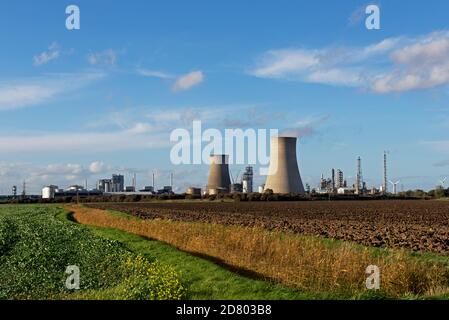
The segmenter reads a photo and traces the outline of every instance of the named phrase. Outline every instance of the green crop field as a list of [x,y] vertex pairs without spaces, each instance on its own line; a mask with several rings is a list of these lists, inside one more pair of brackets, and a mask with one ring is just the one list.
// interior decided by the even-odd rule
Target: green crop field
[[[177,274],[170,266],[150,261],[125,249],[119,242],[105,239],[94,234],[86,228],[60,219],[58,215],[66,214],[65,210],[52,206],[0,206],[0,299],[179,299],[184,297],[185,290]],[[66,286],[66,279],[71,275],[66,273],[67,266],[77,266],[80,271],[80,290],[69,290]]]

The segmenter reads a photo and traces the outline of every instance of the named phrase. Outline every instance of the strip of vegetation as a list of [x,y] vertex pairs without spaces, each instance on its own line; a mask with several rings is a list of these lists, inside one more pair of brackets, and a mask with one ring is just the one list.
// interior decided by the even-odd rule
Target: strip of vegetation
[[[136,255],[130,252],[118,242],[105,239],[93,234],[86,227],[61,221],[56,216],[67,213],[63,209],[52,206],[1,206],[0,211],[0,299],[180,299],[185,297],[185,289],[174,269],[158,262],[151,262],[142,256]],[[80,270],[80,290],[71,291],[66,288],[66,280],[69,275],[65,273],[67,266],[77,266]]]
[[249,277],[248,274],[243,275],[239,270],[231,270],[216,263],[208,260],[179,250],[170,245],[120,230],[112,228],[96,227],[91,227],[92,231],[99,236],[109,239],[119,241],[135,253],[143,255],[149,260],[157,259],[163,263],[172,265],[180,276],[188,289],[186,298],[192,300],[294,300],[317,299],[344,299],[351,298],[348,296],[331,294],[312,294],[295,289],[286,287],[269,281],[260,280]]
[[396,250],[373,249],[350,243],[303,236],[280,232],[270,232],[262,229],[201,223],[193,223],[158,220],[142,220],[119,213],[109,213],[105,211],[78,207],[74,208],[76,220],[85,224],[119,229],[139,235],[163,241],[185,251],[206,256],[214,260],[219,260],[224,264],[253,272],[283,284],[311,294],[324,293],[332,296],[360,298],[373,296],[365,288],[366,268],[370,265],[377,265],[381,271],[381,290],[376,293],[376,297],[397,298],[427,298],[432,297],[447,298],[449,276],[446,259],[427,259],[422,256],[404,251]]

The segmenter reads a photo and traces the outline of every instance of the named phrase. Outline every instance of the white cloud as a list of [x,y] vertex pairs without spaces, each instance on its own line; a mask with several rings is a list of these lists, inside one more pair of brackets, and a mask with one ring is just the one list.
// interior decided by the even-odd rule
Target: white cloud
[[0,82],[0,111],[16,109],[41,104],[50,101],[63,94],[75,90],[88,84],[96,80],[102,79],[105,75],[101,73],[86,73],[84,74],[67,74],[53,75],[37,78],[32,78],[21,80],[14,80]]
[[371,50],[364,52],[360,50],[340,48],[328,48],[326,49],[293,49],[273,50],[266,53],[259,59],[258,66],[249,72],[250,74],[262,78],[282,79],[312,83],[317,83],[341,86],[361,86],[363,76],[362,67],[354,63],[362,57],[375,54],[375,50]]
[[367,46],[362,49],[362,57],[368,57],[374,55],[381,54],[389,52],[394,49],[404,41],[405,39],[401,37],[396,37],[398,38],[387,38],[377,43],[370,45]]
[[378,77],[373,84],[373,90],[379,93],[400,92],[419,89],[426,89],[449,84],[449,38],[447,34],[440,38],[427,37],[417,43],[397,50],[391,53],[391,58],[397,65],[394,70]]
[[93,151],[98,152],[129,150],[135,150],[168,147],[170,144],[169,135],[164,133],[148,133],[149,127],[144,124],[137,124],[129,129],[107,132],[87,132],[69,133],[63,132],[43,134],[23,135],[6,135],[0,136],[0,150],[7,153],[31,153],[54,152],[79,152],[88,153]]
[[416,38],[398,37],[385,39],[379,42],[362,47],[332,47],[316,49],[289,49],[271,50],[261,56],[257,64],[250,72],[253,76],[264,78],[281,79],[338,86],[356,86],[377,93],[405,92],[412,90],[427,89],[449,84],[449,31],[441,31],[432,33]]
[[[253,105],[231,105],[227,106],[217,106],[189,108],[178,110],[165,111],[163,110],[153,111],[146,116],[152,123],[160,129],[172,130],[174,128],[191,128],[193,120],[201,120],[203,129],[210,128],[216,128],[220,130],[230,128],[265,128],[278,129],[282,134],[302,137],[315,135],[323,125],[329,119],[329,115],[318,115],[298,117],[298,115],[284,112],[270,111],[264,112]],[[161,122],[164,123],[163,127],[157,125]]]
[[253,105],[240,105],[228,105],[180,108],[166,107],[150,107],[128,110],[123,110],[124,117],[120,112],[113,111],[114,117],[124,119],[124,122],[117,123],[106,113],[103,118],[96,121],[100,126],[96,127],[96,131],[92,131],[92,126],[88,132],[59,132],[46,134],[10,135],[0,136],[0,150],[10,153],[19,153],[74,152],[86,154],[102,152],[153,149],[165,149],[173,146],[169,139],[171,131],[181,127],[191,131],[194,120],[201,120],[203,129],[214,128],[221,130],[228,128],[266,128],[269,123],[271,129],[280,129],[284,128],[299,129],[304,133],[313,134],[323,118],[302,118],[302,122],[298,122],[298,117],[294,114],[282,114],[278,111],[262,112]]
[[81,165],[77,164],[73,164],[69,163],[70,164],[51,164],[45,167],[45,168],[42,172],[47,175],[62,174],[66,175],[70,174],[75,175],[79,174],[83,172],[83,169]]
[[320,116],[311,116],[305,117],[297,121],[292,127],[281,130],[280,135],[285,136],[300,137],[311,136],[317,133],[318,128],[329,119],[329,115],[324,115]]
[[201,83],[204,79],[204,75],[202,71],[194,71],[187,74],[178,77],[174,84],[172,88],[175,92],[188,90],[189,89]]
[[96,180],[102,177],[101,175],[110,173],[113,171],[120,171],[120,169],[106,164],[101,161],[95,161],[88,165],[84,165],[75,163],[60,163],[45,165],[36,165],[28,163],[6,163],[0,162],[0,194],[10,194],[13,184],[19,188],[19,194],[21,191],[22,182],[26,181],[28,194],[40,194],[42,187],[50,184],[57,185],[62,188],[66,188],[73,184],[79,184],[84,185],[85,180],[88,180],[89,188],[94,188]]
[[20,85],[6,85],[0,86],[0,110],[5,110],[18,108],[30,105],[38,104],[48,100],[52,98],[60,92],[60,88],[56,86],[48,86],[36,84],[22,84]]
[[60,52],[58,43],[54,42],[49,46],[48,50],[45,51],[33,57],[33,61],[35,66],[40,66],[46,64],[51,61],[56,59],[60,57]]
[[172,75],[161,71],[148,70],[144,69],[137,69],[137,73],[142,76],[149,77],[153,77],[163,79],[171,79],[176,77]]
[[147,123],[136,123],[134,126],[127,130],[126,131],[127,133],[134,134],[141,134],[150,132],[152,130],[152,126]]
[[153,126],[164,129],[170,129],[181,126],[191,126],[194,120],[200,120],[204,123],[214,126],[221,126],[226,118],[231,115],[236,115],[249,106],[242,105],[231,105],[227,106],[214,106],[200,107],[170,108],[164,108],[153,110],[144,116],[152,122],[153,122]]
[[315,50],[310,51],[301,49],[284,49],[282,50],[273,50],[268,52],[262,57],[261,66],[255,69],[252,73],[258,77],[279,78],[305,71],[317,66],[320,64],[319,56],[320,52]]
[[89,166],[89,170],[90,172],[95,174],[102,173],[111,168],[104,164],[104,162],[100,161],[94,161],[96,162],[92,162]]
[[204,73],[201,71],[194,71],[186,74],[180,75],[174,75],[166,72],[139,68],[136,71],[137,74],[146,77],[152,77],[162,79],[164,80],[175,79],[175,80],[172,86],[172,91],[176,92],[188,90],[204,81]]
[[107,50],[101,52],[93,53],[89,53],[87,57],[89,64],[94,65],[100,65],[115,66],[117,62],[117,56],[118,56],[117,52],[111,49],[107,49]]
[[67,186],[74,183],[80,183],[89,176],[85,169],[80,164],[52,164],[45,166],[38,166],[30,164],[12,163],[0,163],[0,173],[1,189],[0,194],[10,194],[12,186],[16,185],[20,194],[21,190],[22,182],[26,180],[27,190],[28,193],[39,194],[42,187],[50,184],[57,184],[61,186]]
[[420,42],[397,50],[392,53],[391,56],[394,61],[401,64],[429,64],[440,63],[444,59],[448,59],[449,53],[449,37],[444,37],[438,39],[426,38],[421,41]]
[[[314,134],[321,123],[326,119],[322,116],[306,117],[299,120],[295,114],[287,114],[282,118],[275,112],[261,112],[252,105],[224,105],[218,106],[191,107],[179,109],[167,108],[146,108],[139,112],[131,112],[135,118],[130,118],[114,128],[104,128],[100,131],[74,132],[69,130],[49,133],[28,133],[24,135],[11,134],[0,136],[0,150],[9,155],[25,155],[32,160],[34,154],[64,154],[69,157],[74,153],[78,156],[99,158],[104,151],[105,158],[109,152],[124,152],[131,150],[167,149],[174,145],[169,139],[171,131],[175,128],[184,128],[190,131],[193,120],[203,120],[203,129],[215,127],[219,129],[263,126],[276,119],[282,124],[291,128],[302,130],[293,132],[302,136]],[[87,164],[66,163],[41,166],[4,164],[0,163],[0,195],[4,189],[9,192],[11,186],[26,180],[30,189],[38,193],[44,185],[55,184],[61,187],[66,187],[71,184],[84,184],[84,180],[88,178],[91,188],[96,180],[103,177],[107,177],[114,172],[141,172],[136,169],[113,167],[100,160],[96,160]],[[175,170],[175,181],[179,191],[184,191],[186,186],[195,185],[200,186],[207,177],[207,167],[200,167],[204,172],[204,176],[200,176],[196,173],[182,174],[183,168]],[[138,177],[142,186],[151,179]],[[162,127],[160,119],[164,119]],[[151,109],[151,114],[145,114]]]
[[321,70],[314,71],[307,75],[305,79],[309,82],[314,83],[318,83],[332,85],[355,86],[359,86],[362,82],[362,75],[355,69],[341,69],[333,68],[335,69]]

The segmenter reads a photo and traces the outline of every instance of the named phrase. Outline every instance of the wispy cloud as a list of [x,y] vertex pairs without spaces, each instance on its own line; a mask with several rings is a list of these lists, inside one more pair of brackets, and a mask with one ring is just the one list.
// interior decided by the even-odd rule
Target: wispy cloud
[[195,86],[199,85],[204,79],[204,75],[202,71],[195,71],[179,76],[172,87],[173,92],[185,91],[190,89]]
[[449,31],[439,31],[415,38],[401,37],[383,39],[385,40],[363,47],[333,47],[314,49],[295,48],[271,50],[262,55],[259,59],[256,67],[250,70],[250,74],[262,78],[281,79],[338,86],[360,87],[369,91],[382,94],[432,88],[449,84]]
[[[329,115],[307,115],[299,116],[295,114],[287,112],[269,111],[261,111],[260,106],[249,104],[237,104],[233,105],[216,105],[197,107],[185,107],[181,108],[167,107],[149,107],[131,110],[114,111],[109,114],[105,114],[102,119],[95,120],[96,123],[111,129],[116,128],[130,132],[148,132],[168,135],[175,128],[180,128],[191,129],[193,121],[201,121],[204,128],[215,128],[219,130],[230,129],[264,128],[271,129],[278,129],[282,134],[298,136],[302,137],[307,136],[312,136],[319,132],[321,128],[329,119]],[[115,120],[120,118],[120,123]],[[132,125],[134,129],[128,129]],[[141,122],[143,118],[146,122]]]
[[51,61],[54,60],[58,59],[60,56],[60,48],[57,42],[53,42],[48,48],[49,49],[33,57],[33,62],[34,66],[40,66],[46,64]]
[[69,152],[81,152],[88,153],[92,151],[99,152],[129,150],[139,150],[166,147],[170,145],[169,136],[166,134],[150,133],[150,126],[143,123],[137,123],[129,128],[124,130],[105,132],[81,132],[69,133],[61,132],[44,134],[22,135],[6,135],[0,136],[0,148],[3,152],[16,153]]
[[379,3],[373,2],[367,2],[365,5],[357,7],[350,15],[348,18],[348,24],[349,26],[353,26],[356,25],[362,21],[367,17],[366,12],[366,10],[367,6],[372,5],[377,5],[378,7],[382,7],[381,6]]
[[433,166],[438,167],[444,167],[449,166],[449,159],[445,159],[447,160],[442,160],[434,163]]
[[329,119],[329,115],[323,115],[319,116],[310,116],[300,119],[292,126],[281,130],[280,135],[282,136],[303,137],[315,135],[318,131],[320,126],[324,123]]
[[163,79],[171,79],[175,78],[175,76],[165,72],[152,70],[142,69],[140,69],[140,68],[136,70],[137,74],[147,77],[153,77]]
[[104,77],[104,73],[83,73],[79,74],[54,74],[41,77],[18,80],[0,81],[0,111],[22,108],[41,104],[52,100],[65,93],[78,89]]
[[165,80],[173,80],[171,88],[173,92],[177,92],[184,91],[188,90],[198,85],[203,82],[205,77],[203,72],[199,70],[188,73],[187,74],[177,75],[157,70],[152,70],[140,68],[136,69],[136,74],[146,77],[150,77],[157,78]]
[[20,188],[21,181],[26,181],[28,193],[40,194],[42,187],[51,184],[57,185],[62,188],[66,188],[70,185],[75,184],[79,184],[84,185],[85,180],[89,180],[91,189],[95,186],[95,181],[103,175],[108,174],[114,171],[121,172],[120,168],[115,167],[102,161],[94,161],[88,164],[70,163],[54,163],[46,165],[36,165],[29,163],[4,163],[0,162],[0,194],[9,194],[11,191],[11,186],[16,185]]
[[110,66],[114,66],[117,64],[118,54],[115,50],[111,49],[108,49],[101,52],[95,52],[89,53],[87,56],[88,63],[94,66],[101,65]]
[[[98,127],[87,131],[64,131],[47,133],[37,132],[30,132],[22,135],[14,134],[0,135],[0,150],[8,154],[20,154],[31,155],[36,154],[59,153],[83,155],[98,159],[102,153],[117,152],[133,150],[168,149],[173,145],[169,138],[172,130],[176,128],[184,128],[190,131],[193,120],[202,120],[203,130],[210,128],[216,128],[220,130],[228,128],[271,128],[276,129],[276,125],[272,126],[272,121],[276,119],[287,128],[298,129],[293,134],[301,136],[312,135],[318,132],[322,124],[327,120],[326,116],[312,116],[298,117],[294,114],[288,114],[282,115],[276,112],[262,112],[253,105],[212,106],[179,108],[144,108],[139,111],[125,112],[125,115],[135,115],[122,117],[123,121],[118,122],[113,119],[121,118],[119,111],[114,111],[114,117],[104,116],[112,123],[102,122],[108,129]],[[108,176],[112,171],[123,172],[141,172],[136,169],[131,169],[109,166],[106,161],[96,160],[86,165],[82,165],[74,163],[54,164],[43,167],[35,167],[28,165],[0,165],[0,187],[19,183],[25,179],[29,185],[39,191],[42,186],[52,184],[63,186],[76,183],[83,183],[84,179],[95,180],[102,176]],[[188,186],[202,183],[207,177],[207,168],[180,168],[175,171],[178,191],[183,191]],[[183,170],[198,170],[198,172],[191,172],[183,174]]]

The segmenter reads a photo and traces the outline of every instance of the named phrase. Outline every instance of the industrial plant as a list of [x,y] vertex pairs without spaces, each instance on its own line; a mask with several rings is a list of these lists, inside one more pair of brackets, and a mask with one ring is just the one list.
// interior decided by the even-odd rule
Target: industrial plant
[[111,178],[104,179],[100,179],[94,189],[88,189],[87,182],[86,182],[85,186],[73,185],[68,187],[68,189],[62,189],[55,185],[45,186],[42,190],[42,199],[53,199],[63,197],[83,197],[92,196],[131,195],[157,195],[168,194],[166,195],[174,194],[173,189],[173,173],[170,173],[170,185],[163,186],[163,188],[156,190],[155,185],[155,176],[153,172],[152,186],[146,186],[142,189],[137,191],[137,179],[135,173],[132,178],[132,184],[129,186],[125,186],[125,179],[124,175],[118,174],[113,174]]
[[[299,168],[297,157],[297,137],[272,137],[270,143],[271,148],[269,168],[265,183],[254,187],[254,171],[252,166],[246,166],[241,174],[241,169],[236,175],[232,175],[229,165],[229,155],[223,154],[211,154],[210,159],[209,176],[204,189],[197,186],[190,186],[185,190],[185,195],[195,198],[227,194],[241,193],[245,194],[262,193],[309,195],[317,194],[342,195],[398,195],[398,185],[400,181],[389,180],[387,174],[387,152],[383,152],[383,168],[382,185],[368,187],[362,173],[362,157],[356,157],[354,182],[350,185],[342,169],[330,168],[330,176],[326,177],[322,174],[315,188],[308,183],[304,187]],[[41,199],[50,199],[69,197],[109,196],[118,195],[143,195],[147,196],[160,195],[174,195],[173,178],[173,173],[169,173],[169,183],[157,190],[155,182],[155,176],[153,172],[151,185],[145,185],[142,189],[137,188],[137,178],[136,174],[131,175],[131,185],[125,185],[125,176],[121,174],[114,174],[109,178],[102,178],[97,181],[95,188],[89,189],[86,181],[84,186],[78,185],[71,185],[64,189],[56,185],[49,185],[42,188]],[[12,196],[7,196],[6,199],[21,199],[26,198],[26,182],[23,182],[23,190],[19,195],[17,186],[12,186]],[[388,192],[390,184],[392,192]],[[33,198],[30,194],[27,198]]]
[[[388,180],[387,173],[387,151],[383,155],[383,175],[382,179],[383,183],[381,186],[368,188],[367,184],[363,177],[362,170],[362,159],[359,155],[356,160],[356,168],[355,181],[350,186],[341,169],[331,168],[331,177],[325,178],[323,173],[316,188],[311,188],[309,184],[304,188],[297,160],[297,137],[271,137],[271,145],[270,164],[267,177],[266,182],[258,187],[258,193],[271,192],[277,194],[297,194],[302,195],[306,194],[365,195],[384,195],[388,194],[388,183],[392,184],[393,190],[392,195],[398,194],[397,186],[400,181],[395,182]],[[240,182],[238,180],[239,174],[235,179],[230,175],[229,162],[229,155],[211,155],[210,159],[211,161],[208,182],[203,195],[213,195],[227,193],[253,193],[253,167],[247,166]],[[202,192],[200,188],[190,187],[186,194],[198,195]]]
[[[331,178],[325,178],[322,173],[319,185],[316,189],[311,190],[312,193],[327,194],[338,194],[375,195],[398,194],[397,186],[400,182],[399,180],[395,182],[388,180],[387,171],[387,152],[385,151],[383,155],[383,170],[382,185],[375,187],[368,188],[366,183],[363,178],[362,169],[362,160],[360,156],[356,158],[356,171],[355,182],[349,187],[346,179],[344,179],[343,170],[331,168]],[[393,188],[390,194],[388,190],[388,184],[391,184]]]

